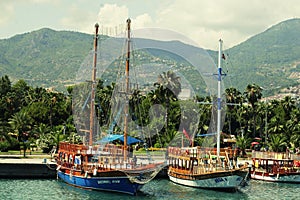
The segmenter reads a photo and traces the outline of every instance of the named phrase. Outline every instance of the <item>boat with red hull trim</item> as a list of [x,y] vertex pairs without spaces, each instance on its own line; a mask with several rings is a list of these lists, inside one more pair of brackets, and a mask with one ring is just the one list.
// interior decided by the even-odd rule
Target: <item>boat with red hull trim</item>
[[[217,119],[215,124],[216,126],[217,144],[217,148],[207,148],[202,146],[192,147],[174,147],[170,146],[168,149],[168,159],[169,163],[168,174],[170,180],[178,184],[205,189],[222,190],[233,192],[246,185],[248,179],[249,171],[248,165],[238,166],[237,162],[232,159],[235,156],[231,149],[221,149],[220,146],[221,120],[221,84],[222,76],[221,59],[223,55],[222,52],[222,40],[219,40],[218,73],[218,82]],[[182,133],[185,134],[185,129]]]
[[252,154],[252,161],[251,178],[253,179],[272,182],[293,183],[300,183],[300,155],[285,153],[267,152],[263,152],[253,151]]
[[[155,177],[158,172],[165,166],[165,161],[156,163],[149,159],[147,163],[146,158],[142,158],[138,156],[134,156],[130,155],[131,151],[129,151],[129,135],[127,135],[127,129],[124,128],[123,140],[124,140],[122,145],[98,142],[93,141],[94,135],[96,135],[95,116],[95,102],[96,78],[97,47],[98,41],[98,31],[99,25],[95,24],[94,53],[91,85],[89,98],[90,102],[89,108],[90,110],[90,117],[84,118],[85,122],[89,120],[89,130],[84,131],[90,134],[88,144],[76,144],[69,142],[60,142],[57,158],[57,174],[58,178],[71,185],[83,188],[104,191],[125,193],[127,194],[136,195],[143,185]],[[128,50],[126,61],[126,84],[127,84],[125,93],[128,94],[130,89],[129,82],[129,65],[130,55],[129,51],[130,39],[130,19],[127,19],[127,26],[128,36],[127,40]],[[125,106],[125,116],[128,116],[128,107]],[[106,137],[112,133],[105,133]]]

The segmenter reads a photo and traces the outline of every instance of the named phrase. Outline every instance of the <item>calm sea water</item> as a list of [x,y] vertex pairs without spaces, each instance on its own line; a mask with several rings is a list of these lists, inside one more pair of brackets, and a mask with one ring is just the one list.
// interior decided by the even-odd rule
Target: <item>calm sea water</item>
[[139,196],[131,196],[120,194],[86,190],[70,186],[60,181],[51,179],[52,180],[40,180],[8,179],[0,179],[0,199],[7,200],[37,200],[41,199],[48,200],[61,200],[59,199],[68,200],[79,200],[83,199],[90,200],[98,199],[105,200],[113,199],[124,200],[157,200],[178,199],[193,200],[206,199],[210,200],[225,199],[239,200],[244,199],[252,200],[253,199],[270,199],[275,200],[277,199],[284,200],[300,199],[300,184],[289,184],[269,183],[250,180],[250,185],[240,191],[241,192],[233,193],[219,192],[207,190],[191,188],[177,185],[165,179],[156,179],[150,182],[143,187],[142,192],[137,195]]

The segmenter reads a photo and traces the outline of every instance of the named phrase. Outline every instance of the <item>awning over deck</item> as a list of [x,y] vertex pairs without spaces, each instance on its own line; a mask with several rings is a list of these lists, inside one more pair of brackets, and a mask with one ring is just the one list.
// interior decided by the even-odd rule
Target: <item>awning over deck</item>
[[[124,142],[124,136],[119,134],[111,134],[113,135],[109,135],[103,138],[102,139],[97,141],[96,143],[107,143],[115,141],[119,141]],[[127,136],[127,143],[128,145],[136,143],[142,142],[142,141],[133,137],[129,136]]]

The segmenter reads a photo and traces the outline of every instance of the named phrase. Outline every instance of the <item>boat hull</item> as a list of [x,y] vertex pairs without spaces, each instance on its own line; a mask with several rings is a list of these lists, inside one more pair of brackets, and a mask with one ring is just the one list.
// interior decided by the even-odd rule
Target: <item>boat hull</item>
[[58,178],[71,185],[87,189],[106,191],[113,192],[117,192],[124,193],[132,195],[136,195],[138,191],[142,188],[143,185],[138,183],[133,183],[129,180],[127,176],[113,177],[88,177],[72,175],[66,173],[58,170],[57,174]]
[[286,174],[280,175],[282,174],[276,175],[278,174],[273,175],[269,175],[261,173],[253,173],[255,172],[251,173],[251,177],[252,179],[265,181],[272,182],[292,183],[300,183],[300,173],[294,174]]
[[181,178],[175,174],[170,175],[171,173],[169,172],[169,179],[173,182],[181,185],[198,188],[217,190],[221,190],[225,191],[234,192],[238,190],[240,188],[245,185],[247,177],[248,172],[241,172],[237,173],[231,172],[230,173],[226,172],[214,173],[210,174],[196,175],[190,175],[190,178]]

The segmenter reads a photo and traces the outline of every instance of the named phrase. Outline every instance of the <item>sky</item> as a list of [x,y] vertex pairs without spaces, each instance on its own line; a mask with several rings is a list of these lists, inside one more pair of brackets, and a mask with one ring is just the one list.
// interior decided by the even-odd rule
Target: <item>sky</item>
[[235,46],[251,37],[264,31],[279,22],[294,18],[300,18],[300,5],[299,0],[0,0],[0,39],[6,39],[18,34],[26,33],[44,28],[50,28],[56,30],[67,30],[93,34],[94,30],[94,24],[99,22],[102,34],[115,35],[124,30],[126,18],[131,18],[133,30],[152,28],[165,29],[170,30],[186,37],[202,48],[217,50],[218,46],[218,40],[221,38],[224,42],[224,48],[229,48]]

